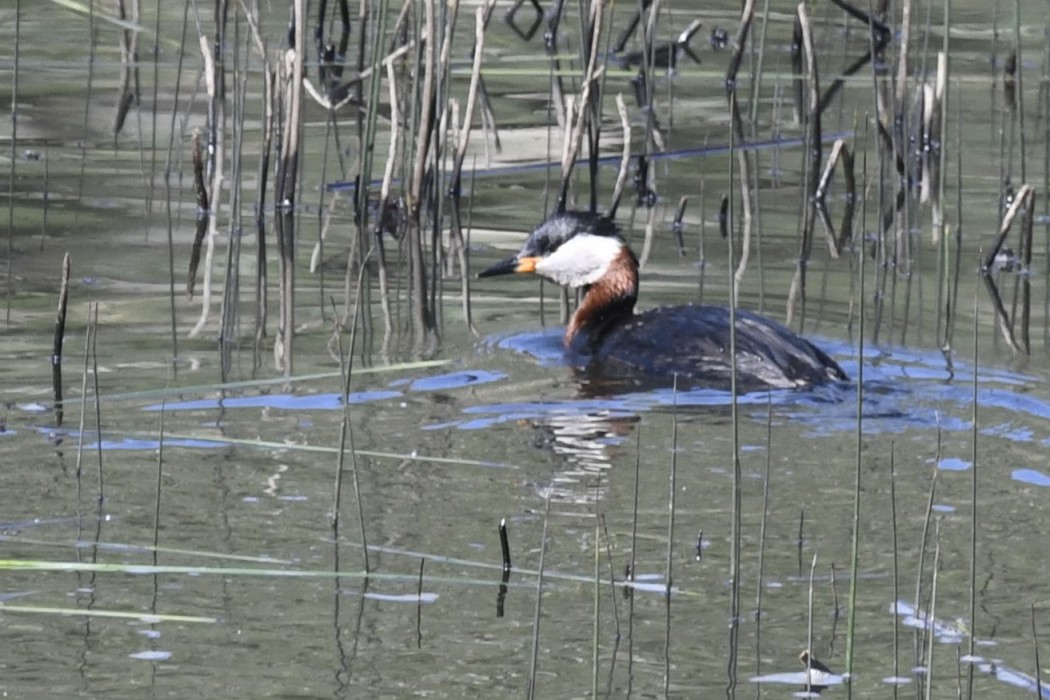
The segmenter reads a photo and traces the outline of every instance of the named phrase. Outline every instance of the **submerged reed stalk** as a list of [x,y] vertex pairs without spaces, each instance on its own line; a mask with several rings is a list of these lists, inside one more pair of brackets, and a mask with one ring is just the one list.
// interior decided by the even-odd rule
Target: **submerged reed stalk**
[[56,427],[62,427],[64,413],[62,373],[63,348],[68,298],[71,261],[70,254],[66,252],[63,259],[60,286],[51,356],[53,393],[55,402],[54,407]]
[[210,221],[209,196],[204,174],[205,170],[201,146],[200,131],[195,131],[193,138],[192,153],[191,157],[194,179],[194,190],[196,198],[196,207],[195,218],[196,222],[195,235],[191,248],[187,277],[187,293],[191,299],[195,291],[202,246],[208,231]]
[[[133,105],[138,104],[140,95],[138,60],[138,42],[139,32],[125,27],[120,33],[120,47],[121,65],[119,90],[113,125],[114,148],[116,145],[116,140],[123,128],[128,112]],[[131,10],[129,15],[125,0],[117,0],[116,6],[118,19],[139,25],[140,9],[140,0],[131,0]]]

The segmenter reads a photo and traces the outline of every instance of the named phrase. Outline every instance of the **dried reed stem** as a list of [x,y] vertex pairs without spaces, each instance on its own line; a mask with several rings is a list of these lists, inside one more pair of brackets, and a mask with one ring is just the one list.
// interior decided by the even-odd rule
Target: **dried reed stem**
[[197,322],[188,335],[192,338],[200,334],[208,320],[212,296],[211,283],[215,246],[218,235],[218,214],[223,190],[225,127],[225,79],[222,54],[224,43],[222,39],[225,33],[225,2],[220,2],[216,7],[216,27],[215,54],[211,48],[207,37],[202,30],[199,40],[204,66],[203,72],[209,101],[208,118],[208,158],[207,167],[209,216],[207,224],[207,230],[201,301],[201,312]]
[[305,0],[293,0],[293,28],[296,48],[286,51],[282,68],[284,83],[284,109],[282,142],[275,182],[275,205],[278,211],[275,221],[279,254],[278,260],[279,266],[280,314],[274,349],[276,363],[288,377],[293,373],[293,361],[295,270],[294,261],[298,174],[299,170],[302,105],[302,76],[304,71],[305,23]]
[[628,174],[631,149],[631,141],[632,131],[628,112],[622,94],[618,93],[615,98],[618,112],[621,121],[623,145],[621,160],[615,183],[608,216],[614,218],[620,202],[625,182]]
[[733,53],[726,73],[725,86],[734,141],[737,145],[736,152],[740,192],[741,214],[741,247],[734,276],[734,292],[730,303],[736,305],[738,290],[747,268],[750,256],[753,224],[753,214],[751,184],[753,176],[748,149],[738,147],[745,142],[737,90],[738,74],[754,15],[754,0],[747,0],[743,5]]
[[786,314],[787,324],[792,324],[796,305],[800,303],[804,314],[805,298],[806,270],[811,252],[812,242],[812,232],[816,216],[815,194],[819,177],[822,154],[819,78],[816,56],[810,22],[805,2],[801,2],[796,9],[801,27],[808,80],[808,109],[806,115],[806,126],[805,151],[807,158],[804,166],[805,174],[803,197],[803,222],[798,257],[794,274],[789,290]]

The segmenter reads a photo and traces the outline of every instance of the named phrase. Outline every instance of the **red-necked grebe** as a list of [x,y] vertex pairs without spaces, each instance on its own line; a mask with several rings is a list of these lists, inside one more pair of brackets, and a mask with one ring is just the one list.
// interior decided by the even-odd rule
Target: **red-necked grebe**
[[[648,379],[669,378],[677,374],[687,385],[723,388],[730,387],[730,315],[728,307],[698,305],[663,307],[634,314],[638,288],[638,261],[611,219],[597,214],[565,211],[548,218],[531,234],[517,254],[479,273],[479,278],[514,273],[534,273],[565,287],[583,288],[584,294],[566,329],[563,341],[572,361],[598,376]],[[765,388],[800,388],[847,379],[847,375],[826,353],[781,324],[745,310],[736,309],[737,389],[742,392]]]

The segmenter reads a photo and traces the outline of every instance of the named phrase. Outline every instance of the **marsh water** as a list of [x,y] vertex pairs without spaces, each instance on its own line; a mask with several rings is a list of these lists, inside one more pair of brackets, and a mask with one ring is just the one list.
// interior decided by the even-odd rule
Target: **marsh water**
[[[139,19],[141,100],[114,138],[121,35],[110,4],[23,3],[17,34],[13,2],[0,7],[2,86],[16,90],[17,140],[0,157],[12,224],[0,252],[7,314],[0,330],[0,689],[7,697],[514,697],[533,689],[538,697],[787,697],[805,691],[803,649],[828,666],[826,696],[841,696],[848,652],[857,697],[913,696],[929,677],[933,698],[971,691],[974,697],[1035,696],[1038,651],[1046,649],[1050,386],[1046,212],[1047,8],[1044,3],[951,2],[944,204],[951,246],[936,242],[929,203],[907,211],[892,256],[880,231],[879,152],[870,66],[853,76],[824,114],[824,154],[841,137],[854,154],[860,192],[854,238],[835,259],[818,232],[808,270],[805,306],[791,322],[837,359],[854,381],[844,385],[743,395],[668,387],[604,392],[580,380],[562,360],[557,290],[526,279],[470,280],[475,337],[464,322],[459,277],[438,279],[437,343],[421,354],[409,328],[403,241],[388,238],[395,329],[384,344],[377,277],[370,273],[346,402],[333,328],[358,277],[344,272],[355,224],[336,153],[354,158],[349,115],[337,142],[324,109],[306,100],[297,246],[295,372],[287,378],[274,363],[271,326],[260,367],[254,367],[252,196],[245,195],[243,229],[221,225],[211,290],[221,297],[230,229],[240,237],[240,315],[226,384],[222,383],[217,300],[202,333],[188,337],[202,310],[184,291],[195,219],[190,140],[207,116],[193,5],[185,39],[181,3],[144,4]],[[730,51],[709,42],[711,29],[737,30],[739,2],[663,5],[657,35],[673,36],[696,17],[704,21],[690,58],[653,85],[665,150],[680,157],[655,158],[654,234],[642,273],[641,307],[690,302],[725,303],[740,250],[720,235],[720,200],[738,187],[723,80]],[[467,160],[478,174],[463,183],[472,273],[509,254],[552,206],[563,139],[549,107],[549,63],[538,35],[526,43],[504,23],[502,2],[487,30],[483,69],[503,148],[476,128]],[[739,281],[739,305],[783,320],[798,251],[805,129],[792,119],[790,50],[794,8],[775,2],[752,28],[763,49],[746,52],[742,76],[761,75],[749,152],[758,202],[750,265]],[[1028,267],[1005,253],[993,280],[1006,320],[978,269],[1001,224],[1005,182],[1035,187],[1035,241]],[[810,3],[822,80],[829,82],[871,45],[867,29],[828,3]],[[232,8],[227,41],[243,58],[245,193],[253,192],[262,108],[260,70],[241,7]],[[607,207],[623,138],[611,94],[633,105],[631,75],[611,62],[605,81],[600,199]],[[912,6],[908,107],[945,39],[941,5]],[[51,352],[62,259],[71,256],[62,424],[54,411]],[[475,4],[464,2],[453,47],[452,94],[466,94]],[[636,250],[642,249],[649,210],[630,187],[617,217]],[[578,90],[576,6],[562,27],[568,85]],[[287,7],[264,2],[261,30],[276,49],[284,38]],[[1001,69],[1016,54],[1021,98],[1011,110]],[[688,196],[681,255],[671,225],[680,197]],[[831,185],[830,214],[837,223],[846,199],[840,174]],[[506,520],[513,568],[504,579],[498,526]],[[644,111],[631,106],[635,154],[643,149]],[[331,217],[317,270],[308,267],[323,221]],[[855,504],[859,501],[857,576],[851,575]],[[632,9],[616,4],[612,31],[625,27]],[[896,61],[901,34],[896,24],[886,59]],[[201,31],[213,32],[211,9],[200,8]],[[88,348],[90,305],[98,303],[97,324]],[[587,206],[585,166],[575,196]],[[381,124],[377,154],[385,149],[390,126]],[[1017,223],[1006,244],[1019,250]]]

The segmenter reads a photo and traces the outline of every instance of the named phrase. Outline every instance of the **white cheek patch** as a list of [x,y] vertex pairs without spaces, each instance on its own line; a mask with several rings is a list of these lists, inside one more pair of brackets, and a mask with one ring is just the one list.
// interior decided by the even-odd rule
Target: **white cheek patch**
[[551,255],[537,262],[534,272],[562,286],[577,287],[593,284],[605,274],[611,264],[620,253],[624,244],[615,237],[578,234],[563,244]]

